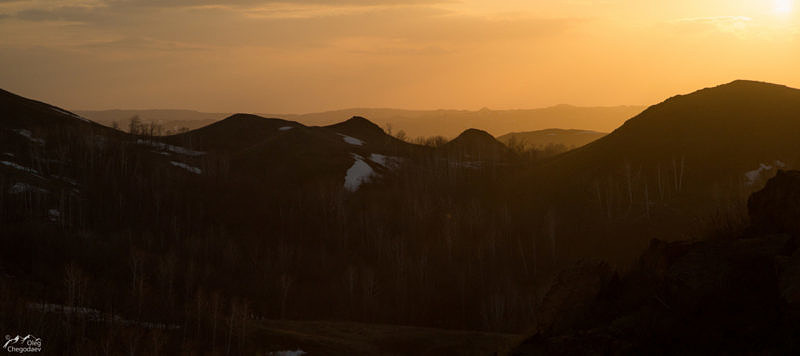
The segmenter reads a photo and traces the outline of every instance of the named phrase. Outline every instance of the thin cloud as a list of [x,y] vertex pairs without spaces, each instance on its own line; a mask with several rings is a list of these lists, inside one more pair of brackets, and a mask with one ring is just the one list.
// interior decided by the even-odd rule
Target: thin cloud
[[210,48],[192,44],[168,41],[163,41],[149,38],[133,37],[127,37],[109,41],[101,41],[93,42],[82,45],[82,47],[89,48],[114,49],[131,50],[129,49],[140,50],[171,51],[191,51],[206,50]]
[[730,32],[734,33],[746,30],[753,20],[752,18],[744,16],[715,16],[713,17],[698,17],[677,19],[670,22],[670,24],[677,26],[682,26],[697,30],[705,30],[714,29],[726,32]]

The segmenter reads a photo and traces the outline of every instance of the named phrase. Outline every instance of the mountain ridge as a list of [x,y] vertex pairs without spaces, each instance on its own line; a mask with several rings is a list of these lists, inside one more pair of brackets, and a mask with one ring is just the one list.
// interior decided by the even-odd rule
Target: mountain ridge
[[[344,119],[356,116],[368,117],[379,126],[396,132],[402,130],[410,137],[429,136],[438,135],[453,138],[469,127],[479,127],[493,134],[501,135],[514,131],[530,131],[558,127],[567,127],[603,131],[611,131],[627,119],[641,112],[646,107],[628,105],[600,107],[585,107],[570,105],[559,105],[544,108],[526,109],[473,111],[469,110],[417,110],[366,108],[355,108],[304,114],[256,114],[265,117],[280,117],[288,120],[300,122],[308,126],[328,126],[339,123]],[[114,120],[122,127],[134,115],[140,116],[142,120],[159,122],[173,130],[183,126],[193,129],[230,116],[230,114],[209,114],[197,112],[196,116],[187,116],[192,111],[184,111],[162,112],[155,110],[82,111],[78,109],[77,113],[110,126]],[[169,120],[173,115],[177,121]],[[198,120],[188,120],[197,116]]]

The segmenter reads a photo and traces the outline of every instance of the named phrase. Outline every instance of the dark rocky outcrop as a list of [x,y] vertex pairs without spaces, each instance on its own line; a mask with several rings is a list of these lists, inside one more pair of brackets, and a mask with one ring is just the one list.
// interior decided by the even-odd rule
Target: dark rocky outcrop
[[[753,228],[730,238],[698,241],[666,242],[654,240],[635,266],[621,277],[608,279],[599,287],[585,281],[597,281],[598,269],[576,267],[566,274],[570,278],[556,285],[552,295],[576,304],[575,308],[560,308],[555,316],[548,308],[538,312],[548,320],[557,320],[518,346],[511,355],[637,354],[797,354],[800,350],[800,251],[795,234],[800,215],[797,195],[800,190],[800,174],[796,172],[781,172],[762,190],[752,195],[749,206],[753,222]],[[558,290],[573,290],[566,295]]]
[[589,306],[597,297],[603,288],[612,279],[612,270],[606,263],[598,263],[582,262],[561,272],[549,288],[549,290],[545,296],[539,309],[539,329],[552,332],[562,330],[583,318]]
[[748,209],[752,225],[755,230],[765,233],[788,233],[796,236],[800,235],[800,171],[778,171],[777,175],[768,181],[764,189],[751,195],[748,201]]

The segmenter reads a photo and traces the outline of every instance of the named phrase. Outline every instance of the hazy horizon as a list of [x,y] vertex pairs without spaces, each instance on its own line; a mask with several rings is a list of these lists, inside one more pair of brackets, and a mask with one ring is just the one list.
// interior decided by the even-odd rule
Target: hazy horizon
[[291,115],[295,116],[310,115],[324,113],[357,110],[390,110],[395,111],[418,112],[448,111],[453,112],[476,112],[484,110],[495,111],[525,111],[564,107],[587,108],[609,108],[632,107],[646,107],[655,104],[640,104],[598,105],[588,105],[586,106],[563,103],[553,105],[533,107],[507,108],[499,108],[483,107],[476,109],[448,108],[413,108],[391,107],[344,107],[318,111],[300,112],[277,112],[259,111],[255,112],[219,111],[206,111],[187,108],[149,108],[145,107],[139,108],[118,107],[108,108],[63,108],[72,111],[94,111],[98,112],[103,111],[190,111],[207,114],[225,114],[246,113],[260,115]]

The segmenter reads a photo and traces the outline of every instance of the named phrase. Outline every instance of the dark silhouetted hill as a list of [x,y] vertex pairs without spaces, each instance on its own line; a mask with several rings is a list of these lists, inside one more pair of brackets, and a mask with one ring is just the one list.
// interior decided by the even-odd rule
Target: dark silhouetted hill
[[485,131],[476,129],[468,129],[455,138],[438,149],[449,156],[465,160],[480,161],[494,161],[508,159],[511,152],[504,144],[495,139],[492,135]]
[[[735,214],[743,210],[749,193],[760,187],[777,169],[797,167],[800,160],[800,90],[779,85],[748,81],[736,81],[731,83],[671,98],[644,111],[605,137],[542,163],[520,177],[515,184],[509,184],[509,195],[521,198],[520,203],[526,210],[557,214],[562,256],[584,256],[589,255],[618,256],[628,251],[628,261],[645,247],[650,236],[671,240],[677,239],[716,216]],[[629,225],[628,233],[610,233],[620,224]]]
[[165,140],[175,144],[187,142],[202,150],[233,152],[247,148],[261,141],[282,133],[281,129],[288,130],[288,128],[305,127],[299,123],[278,119],[271,119],[249,114],[235,114],[225,119],[195,130],[165,138]]

